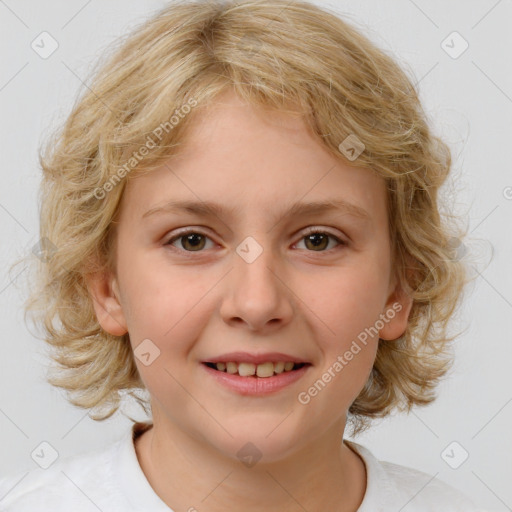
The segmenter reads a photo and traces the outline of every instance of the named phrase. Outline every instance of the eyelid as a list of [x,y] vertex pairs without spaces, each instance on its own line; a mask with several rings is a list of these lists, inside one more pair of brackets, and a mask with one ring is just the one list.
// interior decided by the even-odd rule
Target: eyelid
[[[348,244],[348,240],[345,240],[342,235],[335,233],[329,229],[319,226],[314,226],[306,228],[305,227],[305,231],[303,233],[302,237],[306,236],[312,233],[316,233],[318,232],[326,234],[336,239],[340,242],[346,244]],[[345,238],[349,238],[345,235],[344,234]],[[302,232],[301,230],[299,233]]]
[[191,225],[193,226],[189,226],[173,230],[173,235],[168,241],[190,233],[195,233],[202,234],[206,236],[211,236],[206,232],[210,231],[206,227],[202,226],[197,226]]

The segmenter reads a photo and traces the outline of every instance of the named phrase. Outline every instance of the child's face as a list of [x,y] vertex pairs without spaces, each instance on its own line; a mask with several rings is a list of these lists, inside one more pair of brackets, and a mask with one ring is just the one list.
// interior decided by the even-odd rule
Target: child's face
[[[233,457],[250,440],[270,462],[321,439],[339,439],[344,425],[346,411],[362,389],[372,368],[379,340],[373,330],[363,343],[361,333],[377,324],[382,338],[395,339],[404,332],[410,305],[397,287],[391,268],[391,252],[386,209],[386,188],[384,180],[368,170],[349,166],[332,156],[307,131],[301,120],[281,114],[274,116],[245,105],[234,96],[224,95],[213,110],[194,127],[181,154],[160,168],[129,183],[123,196],[118,227],[117,274],[112,282],[117,298],[97,290],[96,312],[104,329],[118,336],[128,331],[134,351],[146,338],[149,366],[136,359],[138,369],[151,395],[155,429],[171,434],[177,429]],[[310,362],[297,379],[271,393],[249,393],[218,380],[220,374],[203,363],[231,352],[287,354],[287,359]],[[286,211],[292,204],[329,200],[345,201],[367,211],[367,219],[338,210],[289,216]],[[205,216],[179,211],[143,216],[147,211],[170,201],[213,202],[227,209],[225,214]],[[203,236],[175,238],[179,228],[186,228]],[[317,393],[307,391],[320,379],[324,384]],[[322,234],[327,232],[347,243],[346,247]],[[386,314],[399,299],[403,309]],[[315,227],[316,237],[307,238],[307,227]],[[352,347],[351,361],[343,355]]]

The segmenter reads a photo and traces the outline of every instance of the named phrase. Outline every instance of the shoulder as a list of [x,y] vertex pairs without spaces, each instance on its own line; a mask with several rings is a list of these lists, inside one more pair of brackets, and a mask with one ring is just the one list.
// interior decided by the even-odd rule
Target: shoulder
[[365,464],[367,473],[367,489],[362,503],[358,512],[397,510],[404,508],[412,512],[425,512],[435,510],[443,510],[443,512],[485,512],[474,504],[465,494],[432,475],[409,467],[385,461],[380,461],[365,447],[352,441],[344,440],[346,444],[360,455]]
[[119,447],[119,441],[109,446],[71,456],[58,460],[46,469],[40,468],[31,469],[5,476],[0,479],[0,510],[7,512],[21,512],[37,510],[50,510],[54,512],[67,511],[71,509],[75,512],[95,509],[106,503],[106,495],[110,501],[115,495],[116,491],[112,474],[112,461],[116,451]]
[[412,468],[384,461],[380,462],[392,486],[400,491],[403,499],[410,503],[413,510],[431,510],[432,506],[443,507],[443,511],[464,512],[475,512],[479,510],[470,499],[463,493],[434,476]]

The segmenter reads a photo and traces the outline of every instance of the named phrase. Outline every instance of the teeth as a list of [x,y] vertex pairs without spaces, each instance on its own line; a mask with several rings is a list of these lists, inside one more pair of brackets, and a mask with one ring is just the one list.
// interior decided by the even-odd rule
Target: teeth
[[217,370],[221,371],[225,371],[230,374],[238,374],[245,377],[257,375],[259,377],[265,378],[273,376],[275,374],[291,371],[294,366],[294,362],[286,362],[280,361],[278,362],[267,362],[256,365],[257,364],[241,362],[242,363],[230,362],[225,363],[223,362],[216,363]]
[[274,363],[274,372],[277,374],[279,374],[283,372],[285,367],[285,363],[281,361],[280,362]]
[[239,363],[238,366],[238,372],[240,376],[250,376],[255,374],[256,370],[256,365],[251,363]]
[[[226,365],[226,367],[227,373],[233,374],[238,372],[238,367],[236,363],[232,362],[228,362]],[[224,363],[218,363],[222,365]],[[219,369],[218,367],[217,365],[217,369]]]
[[257,367],[256,373],[258,377],[271,377],[274,373],[274,364],[271,362],[266,362],[268,363],[259,364]]

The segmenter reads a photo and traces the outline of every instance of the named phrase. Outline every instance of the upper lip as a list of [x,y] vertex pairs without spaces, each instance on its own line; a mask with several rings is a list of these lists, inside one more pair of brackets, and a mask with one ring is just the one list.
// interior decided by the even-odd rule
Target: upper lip
[[232,352],[213,357],[203,361],[203,362],[216,363],[222,362],[226,363],[229,362],[261,364],[267,362],[279,362],[310,363],[305,359],[291,355],[277,352],[256,354],[238,351],[239,352]]

